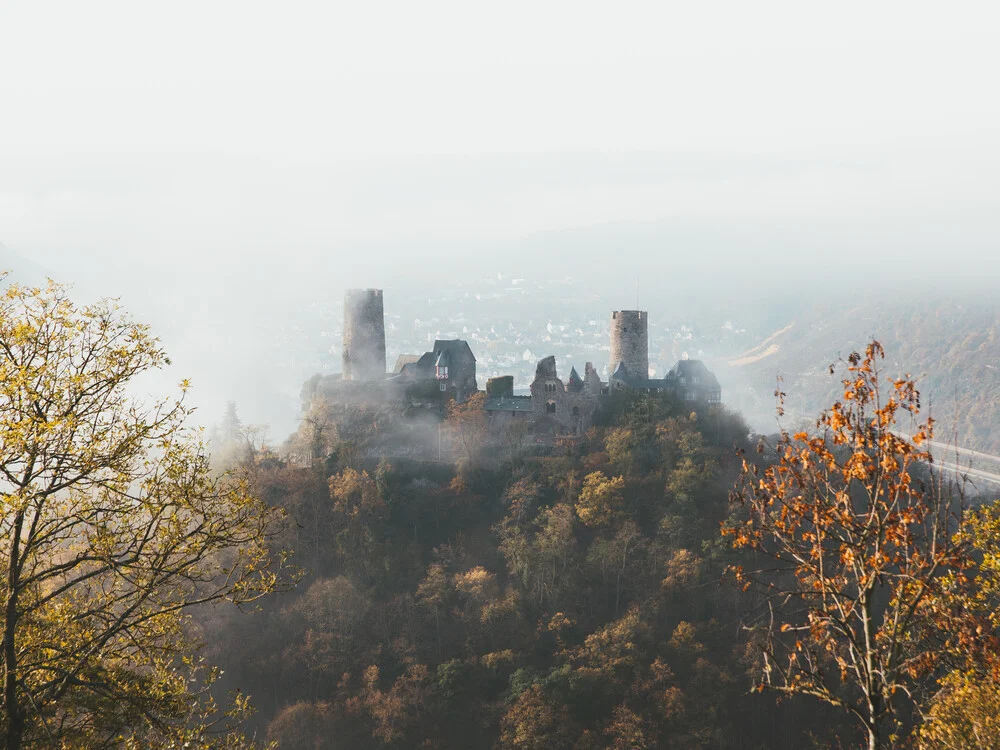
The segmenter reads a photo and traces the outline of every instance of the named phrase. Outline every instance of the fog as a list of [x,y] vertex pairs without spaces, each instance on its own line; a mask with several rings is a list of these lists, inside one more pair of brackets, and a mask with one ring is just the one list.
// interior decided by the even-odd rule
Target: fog
[[988,5],[943,8],[931,3],[840,4],[835,10],[794,3],[615,4],[321,3],[177,2],[156,8],[136,3],[5,3],[0,21],[0,244],[88,296],[115,295],[160,333],[176,362],[167,379],[193,378],[206,422],[216,421],[226,400],[237,399],[244,421],[271,423],[278,439],[293,425],[299,384],[318,367],[336,367],[336,331],[319,344],[290,343],[289,332],[310,327],[325,308],[336,316],[345,287],[386,287],[388,315],[395,295],[438,299],[438,290],[502,275],[532,279],[571,277],[593,300],[592,318],[633,304],[636,295],[666,313],[693,304],[751,314],[777,297],[935,285],[962,293],[994,287],[1000,274],[996,250],[1000,236],[1000,103],[994,93],[1000,54],[993,39],[998,13]]

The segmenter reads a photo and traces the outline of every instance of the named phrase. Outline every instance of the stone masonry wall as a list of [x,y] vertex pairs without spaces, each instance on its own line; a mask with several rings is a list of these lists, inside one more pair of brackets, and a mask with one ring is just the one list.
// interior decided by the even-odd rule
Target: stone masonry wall
[[383,298],[382,289],[352,289],[345,292],[344,307],[343,350],[343,376],[345,380],[365,381],[382,380],[386,374],[386,361]]
[[645,379],[648,375],[648,313],[644,311],[624,310],[612,312],[611,320],[609,377],[613,374],[621,361],[632,375]]

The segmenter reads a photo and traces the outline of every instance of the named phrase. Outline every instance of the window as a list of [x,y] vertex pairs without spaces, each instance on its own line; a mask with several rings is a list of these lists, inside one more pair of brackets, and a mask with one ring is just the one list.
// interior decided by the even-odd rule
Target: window
[[679,377],[679,382],[681,385],[685,385],[686,383],[686,377],[682,375],[682,376]]
[[446,390],[448,385],[444,382],[440,382],[439,384],[439,388],[441,392],[447,391]]
[[574,406],[571,413],[574,418],[579,418],[580,414],[580,412],[579,407],[575,406]]
[[692,383],[696,385],[700,384],[700,380],[699,376],[692,376]]
[[548,393],[553,393],[557,391],[557,384],[555,383],[549,382],[544,384],[544,391]]
[[448,366],[436,366],[436,378],[439,380],[446,380],[448,377]]
[[696,399],[696,394],[694,390],[689,390],[685,392],[685,400],[692,401]]
[[549,401],[546,405],[546,413],[552,414],[556,414],[556,406],[555,402]]

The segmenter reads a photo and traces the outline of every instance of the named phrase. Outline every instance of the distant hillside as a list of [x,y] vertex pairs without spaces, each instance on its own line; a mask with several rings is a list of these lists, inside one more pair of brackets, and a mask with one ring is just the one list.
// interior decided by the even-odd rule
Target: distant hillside
[[829,375],[827,366],[876,337],[886,349],[886,375],[908,372],[917,378],[925,407],[938,421],[938,437],[946,441],[956,437],[958,445],[1000,455],[1000,340],[996,305],[989,299],[941,295],[933,297],[824,303],[804,312],[753,348],[729,359],[723,376],[737,387],[731,389],[734,400],[756,418],[773,411],[775,375],[781,373],[791,415],[811,416],[840,395],[839,379]]
[[9,279],[23,283],[36,284],[42,282],[48,274],[44,268],[18,254],[0,243],[0,272],[9,272]]

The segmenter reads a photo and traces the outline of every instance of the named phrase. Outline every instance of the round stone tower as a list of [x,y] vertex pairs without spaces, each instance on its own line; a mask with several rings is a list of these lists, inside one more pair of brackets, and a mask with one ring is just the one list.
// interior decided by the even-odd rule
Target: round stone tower
[[611,323],[609,376],[614,374],[620,363],[624,364],[630,375],[643,379],[648,379],[648,315],[647,311],[623,310],[612,312]]
[[386,357],[383,302],[383,294],[381,289],[352,289],[346,291],[344,301],[343,354],[343,380],[368,381],[384,379],[386,372]]

